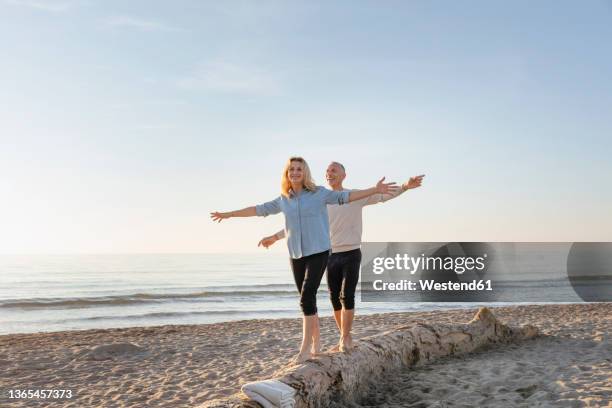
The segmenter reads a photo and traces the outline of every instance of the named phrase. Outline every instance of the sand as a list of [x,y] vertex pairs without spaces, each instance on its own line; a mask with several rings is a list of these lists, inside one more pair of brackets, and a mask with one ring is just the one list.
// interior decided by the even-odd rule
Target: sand
[[[232,395],[246,382],[269,378],[295,354],[301,338],[301,320],[297,319],[251,320],[204,325],[185,325],[0,336],[0,406],[109,407],[194,407],[210,399]],[[499,346],[463,357],[449,358],[424,367],[393,374],[371,390],[370,394],[349,406],[360,407],[541,406],[612,406],[612,345],[609,340],[612,329],[612,303],[597,304],[505,307],[491,309],[499,319],[512,325],[534,324],[546,335],[537,339],[514,345]],[[357,340],[420,319],[441,322],[468,322],[475,313],[475,309],[413,313],[390,313],[356,317],[354,336]],[[10,389],[70,389],[74,395],[70,400],[11,400],[7,398]],[[338,337],[332,318],[323,318],[321,324],[323,348],[333,347]],[[347,406],[343,400],[337,406]]]

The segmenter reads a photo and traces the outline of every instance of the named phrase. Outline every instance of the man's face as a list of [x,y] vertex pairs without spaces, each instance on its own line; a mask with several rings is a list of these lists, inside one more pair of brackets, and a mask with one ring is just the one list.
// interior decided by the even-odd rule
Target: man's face
[[330,187],[334,188],[335,187],[340,186],[344,179],[345,179],[346,175],[342,167],[335,163],[331,163],[328,167],[326,171],[326,179]]

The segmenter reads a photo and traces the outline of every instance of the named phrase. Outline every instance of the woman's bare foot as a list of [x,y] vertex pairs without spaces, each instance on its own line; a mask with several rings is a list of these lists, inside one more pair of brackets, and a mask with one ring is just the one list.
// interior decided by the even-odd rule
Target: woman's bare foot
[[301,351],[291,360],[290,365],[293,365],[300,364],[312,358],[314,354],[310,351]]
[[317,356],[317,355],[321,354],[320,342],[318,341],[315,342],[314,341],[311,347],[311,352],[313,356]]
[[338,344],[334,345],[331,349],[330,347],[329,352],[339,352],[340,350],[340,344]]
[[345,352],[349,351],[353,348],[353,344],[351,335],[350,334],[346,336],[342,336],[339,343],[339,349],[341,352]]

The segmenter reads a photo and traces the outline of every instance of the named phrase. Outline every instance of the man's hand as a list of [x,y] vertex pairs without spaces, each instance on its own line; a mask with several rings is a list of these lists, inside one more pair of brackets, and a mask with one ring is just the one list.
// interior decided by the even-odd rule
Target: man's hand
[[425,175],[418,175],[420,176],[416,176],[412,177],[406,182],[402,184],[402,189],[404,190],[413,189],[421,186],[422,182],[423,179]]
[[278,239],[275,234],[271,236],[265,237],[259,241],[258,246],[258,247],[261,246],[265,247],[267,249],[277,241]]

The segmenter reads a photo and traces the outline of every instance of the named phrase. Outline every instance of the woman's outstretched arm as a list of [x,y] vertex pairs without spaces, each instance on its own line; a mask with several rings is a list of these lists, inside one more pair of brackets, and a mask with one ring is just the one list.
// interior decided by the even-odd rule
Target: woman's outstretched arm
[[378,194],[370,196],[365,202],[364,205],[370,205],[388,201],[392,199],[397,197],[406,191],[410,189],[414,189],[420,187],[425,176],[426,175],[421,175],[412,177],[407,181],[401,185],[399,189],[393,193],[385,194]]
[[222,220],[227,219],[234,217],[247,217],[256,216],[256,206],[251,206],[243,209],[234,211],[226,212],[211,212],[210,215],[213,221],[221,222]]
[[273,214],[277,214],[281,212],[280,201],[280,197],[276,199],[256,206],[252,206],[239,210],[227,212],[211,212],[210,215],[213,221],[221,222],[222,220],[227,219],[234,217],[266,216]]
[[387,194],[392,193],[399,189],[395,182],[384,183],[385,177],[384,177],[373,187],[368,189],[360,190],[356,190],[350,191],[349,196],[349,202],[356,201],[370,196],[378,193],[383,194]]

